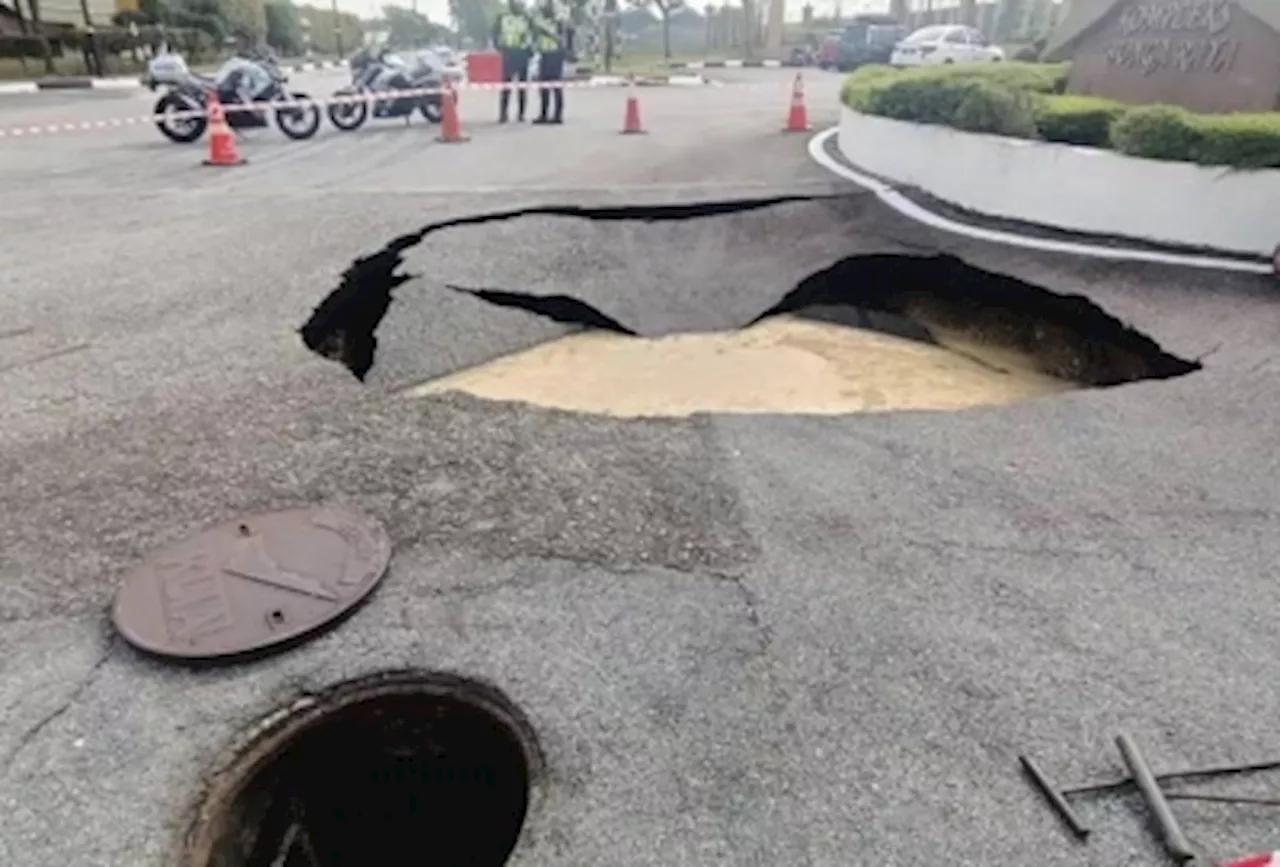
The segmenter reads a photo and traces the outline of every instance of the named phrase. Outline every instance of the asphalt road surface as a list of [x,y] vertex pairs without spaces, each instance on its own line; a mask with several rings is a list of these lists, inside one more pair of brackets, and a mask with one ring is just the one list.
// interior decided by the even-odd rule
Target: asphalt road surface
[[[8,867],[150,867],[170,863],[208,775],[233,737],[301,693],[372,671],[408,667],[453,671],[495,683],[523,707],[537,729],[548,764],[512,865],[1156,865],[1165,863],[1132,796],[1080,804],[1095,833],[1087,846],[1071,843],[1017,773],[1015,754],[1030,751],[1066,783],[1121,773],[1112,736],[1128,728],[1160,767],[1280,758],[1277,611],[1277,308],[1270,279],[1053,257],[972,243],[923,230],[862,196],[839,209],[797,202],[759,217],[691,220],[679,228],[580,226],[541,216],[440,233],[411,252],[369,384],[303,348],[296,331],[354,260],[431,221],[531,205],[683,202],[851,189],[807,160],[805,136],[782,136],[790,75],[728,71],[726,87],[641,90],[646,136],[621,137],[622,90],[572,91],[564,128],[497,127],[494,93],[462,95],[468,144],[435,144],[433,130],[388,122],[295,144],[270,131],[250,135],[243,168],[206,169],[201,148],[170,145],[146,125],[110,125],[111,118],[145,116],[152,96],[125,92],[0,98],[0,129],[104,120],[102,129],[0,139],[0,673],[0,863]],[[439,285],[455,279],[574,292],[661,329],[729,326],[842,253],[943,249],[1060,291],[1084,293],[1178,354],[1205,357],[1205,371],[1179,380],[1073,394],[997,410],[839,417],[721,417],[625,422],[454,398],[409,402],[393,393],[403,380],[487,358],[560,333],[518,312],[440,304]],[[251,666],[193,673],[142,658],[113,636],[105,612],[120,576],[148,550],[240,512],[327,501],[351,503],[386,522],[396,547],[391,573],[367,608],[317,642]],[[1274,813],[1179,802],[1188,833],[1218,857],[1276,847]],[[813,77],[807,95],[816,128],[836,120],[836,77]],[[298,87],[320,94],[338,86],[341,75],[298,75]],[[1235,791],[1280,791],[1276,778],[1240,782]]]

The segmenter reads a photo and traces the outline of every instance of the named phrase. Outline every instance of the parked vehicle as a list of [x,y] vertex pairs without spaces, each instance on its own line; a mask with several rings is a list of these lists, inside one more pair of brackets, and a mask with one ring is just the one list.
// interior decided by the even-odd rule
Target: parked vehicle
[[816,54],[813,48],[805,45],[800,45],[792,47],[788,57],[784,64],[789,67],[807,67],[815,65],[816,61]]
[[[215,94],[224,108],[227,124],[233,129],[264,128],[270,123],[269,114],[274,113],[277,126],[289,138],[300,140],[312,137],[320,126],[320,111],[307,94],[286,90],[287,78],[273,57],[263,54],[231,57],[213,77],[191,73],[181,58],[174,55],[162,55],[152,61],[144,80],[153,91],[161,86],[169,89],[155,104],[156,125],[160,132],[175,143],[192,143],[203,135],[208,125],[206,113],[210,95]],[[271,107],[236,108],[256,103],[272,103]]]
[[843,34],[843,30],[834,30],[827,33],[820,42],[816,54],[816,63],[820,69],[834,69],[835,67],[840,39]]
[[[352,77],[351,85],[334,92],[334,100],[340,100],[344,97],[362,97],[346,101],[334,101],[329,104],[327,112],[333,125],[342,131],[353,131],[363,125],[369,118],[403,118],[407,121],[419,110],[429,123],[439,123],[443,117],[443,87],[446,81],[458,78],[461,74],[457,69],[446,64],[438,53],[428,50],[416,52],[408,58],[381,49],[373,50],[361,49],[349,61]],[[378,94],[390,94],[397,91],[416,91],[411,95],[378,98]]]
[[923,28],[912,33],[895,47],[890,58],[891,65],[902,67],[921,65],[1003,61],[1005,57],[1003,50],[997,46],[992,46],[975,28],[959,25],[940,25]]
[[885,64],[889,62],[895,46],[907,36],[909,31],[894,18],[886,15],[861,15],[854,18],[853,23],[844,30],[836,47],[834,65],[839,71],[846,72],[867,64]]

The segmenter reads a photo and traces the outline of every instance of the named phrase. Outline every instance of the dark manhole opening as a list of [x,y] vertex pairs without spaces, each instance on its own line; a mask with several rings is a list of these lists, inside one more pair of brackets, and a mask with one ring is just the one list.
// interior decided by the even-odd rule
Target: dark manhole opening
[[438,866],[496,867],[505,863],[516,845],[528,808],[531,784],[541,764],[531,726],[515,706],[494,688],[453,677],[386,676],[337,688],[255,740],[214,783],[188,839],[186,867],[409,867],[427,863]]

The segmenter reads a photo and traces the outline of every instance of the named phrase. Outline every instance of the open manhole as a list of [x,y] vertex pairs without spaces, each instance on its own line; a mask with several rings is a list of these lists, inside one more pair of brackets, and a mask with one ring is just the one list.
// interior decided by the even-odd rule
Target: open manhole
[[883,254],[850,257],[810,276],[753,322],[738,330],[642,337],[585,304],[568,299],[467,290],[483,300],[584,326],[579,333],[412,387],[412,397],[458,391],[489,399],[519,401],[562,409],[630,417],[687,415],[698,412],[841,413],[898,410],[959,410],[977,406],[1006,404],[1080,389],[1179,376],[1199,370],[1200,364],[1166,353],[1153,339],[1127,326],[1081,295],[1060,295],[1009,276],[983,271],[954,257]]
[[396,673],[345,684],[286,714],[244,748],[211,785],[187,840],[183,867],[416,867],[425,863],[442,867],[497,867],[507,861],[521,832],[541,760],[532,728],[520,711],[495,688],[451,676]]

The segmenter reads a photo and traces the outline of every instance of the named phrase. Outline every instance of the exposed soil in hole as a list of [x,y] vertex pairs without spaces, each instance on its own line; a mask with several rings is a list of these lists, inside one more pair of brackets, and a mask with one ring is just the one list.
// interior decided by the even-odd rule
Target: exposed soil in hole
[[960,409],[982,405],[999,405],[1075,389],[1181,376],[1201,366],[1166,353],[1153,340],[1119,322],[1082,295],[1062,296],[1007,276],[979,270],[954,257],[886,255],[852,256],[810,276],[747,327],[736,331],[644,338],[584,303],[561,296],[548,298],[508,291],[457,289],[502,306],[517,307],[564,322],[572,320],[576,308],[587,331],[411,388],[413,397],[457,390],[492,399],[523,401],[557,408],[625,416],[687,415],[698,411],[839,413],[904,409]]
[[256,740],[213,785],[188,840],[185,867],[416,867],[421,864],[493,867],[504,864],[515,846],[527,812],[531,779],[541,766],[531,728],[513,705],[491,688],[444,676],[389,675],[341,687]]
[[782,315],[735,332],[676,335],[660,338],[630,338],[600,331],[575,335],[427,383],[409,391],[415,397],[457,390],[488,399],[520,401],[562,409],[630,417],[681,416],[703,411],[833,413],[906,409],[960,409],[977,405],[999,405],[1072,389],[1074,384],[1037,372],[1028,359],[1014,358],[998,370],[971,357],[931,344],[825,322]]

